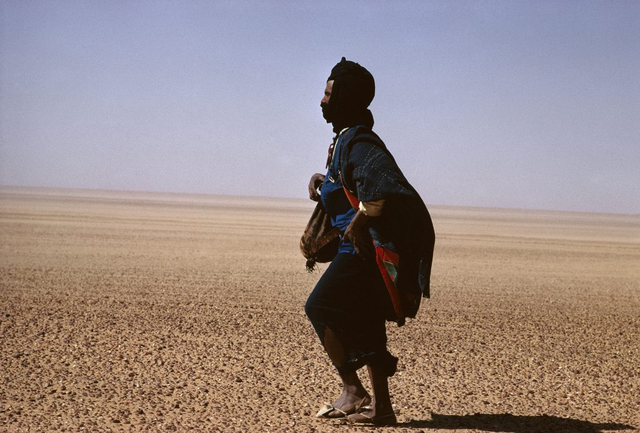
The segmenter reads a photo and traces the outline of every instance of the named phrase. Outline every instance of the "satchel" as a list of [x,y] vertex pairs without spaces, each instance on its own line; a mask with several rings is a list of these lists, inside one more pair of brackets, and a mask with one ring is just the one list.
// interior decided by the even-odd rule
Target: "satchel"
[[315,268],[316,262],[323,263],[332,261],[338,251],[340,240],[340,233],[338,229],[332,226],[330,216],[326,213],[320,201],[318,202],[305,229],[300,241],[300,249],[303,256],[307,259],[306,264],[306,268],[308,272],[312,272]]

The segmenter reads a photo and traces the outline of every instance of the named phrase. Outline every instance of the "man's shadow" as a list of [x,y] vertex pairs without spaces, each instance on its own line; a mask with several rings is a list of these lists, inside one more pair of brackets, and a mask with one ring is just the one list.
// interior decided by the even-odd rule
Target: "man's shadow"
[[543,415],[537,416],[526,416],[505,414],[447,415],[432,413],[432,420],[416,420],[397,425],[408,428],[453,430],[464,429],[494,432],[532,433],[552,432],[573,433],[600,433],[604,430],[636,430],[633,426],[615,423],[594,423],[587,421]]

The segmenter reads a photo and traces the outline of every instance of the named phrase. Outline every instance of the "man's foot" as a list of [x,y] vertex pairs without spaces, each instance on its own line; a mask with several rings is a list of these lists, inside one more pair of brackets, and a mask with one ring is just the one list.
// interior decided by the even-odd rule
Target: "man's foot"
[[[363,397],[350,396],[356,398],[349,398],[343,395],[334,405],[327,403],[321,407],[316,416],[320,418],[332,418],[330,419],[342,418],[355,413],[371,403],[371,399],[368,394]],[[345,402],[341,402],[342,399],[351,401]]]
[[373,409],[370,409],[349,415],[347,419],[350,423],[359,424],[369,424],[379,426],[384,426],[395,425],[397,422],[397,420],[394,412],[378,415]]

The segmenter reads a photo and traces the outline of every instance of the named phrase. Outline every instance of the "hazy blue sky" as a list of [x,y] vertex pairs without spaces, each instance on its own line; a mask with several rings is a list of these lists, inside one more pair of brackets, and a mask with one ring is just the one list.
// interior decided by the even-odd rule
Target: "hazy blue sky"
[[426,1],[134,1],[0,0],[0,185],[15,185],[295,197],[305,197],[310,174],[324,170],[325,151],[333,133],[321,116],[319,104],[330,69],[343,55],[366,66],[376,78],[377,93],[371,107],[379,133],[427,204],[547,209],[640,214],[640,0]]

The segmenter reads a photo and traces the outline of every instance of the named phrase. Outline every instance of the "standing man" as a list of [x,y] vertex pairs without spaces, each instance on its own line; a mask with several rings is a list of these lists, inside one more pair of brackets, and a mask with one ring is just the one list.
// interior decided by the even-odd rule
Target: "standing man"
[[[316,416],[326,418],[347,418],[350,422],[389,425],[396,422],[388,387],[388,377],[395,375],[398,359],[387,350],[386,321],[393,321],[403,326],[406,317],[415,317],[422,297],[429,297],[429,283],[435,235],[429,213],[421,198],[403,175],[385,144],[372,130],[374,122],[372,114],[368,108],[375,95],[374,78],[365,68],[344,58],[331,71],[321,103],[323,118],[332,125],[335,136],[329,151],[326,174],[314,173],[309,183],[309,195],[312,200],[321,201],[332,222],[341,232],[341,243],[338,253],[320,279],[307,301],[305,310],[325,350],[341,378],[343,391],[334,403],[323,406]],[[358,378],[357,370],[367,365],[372,393],[368,393]]]

